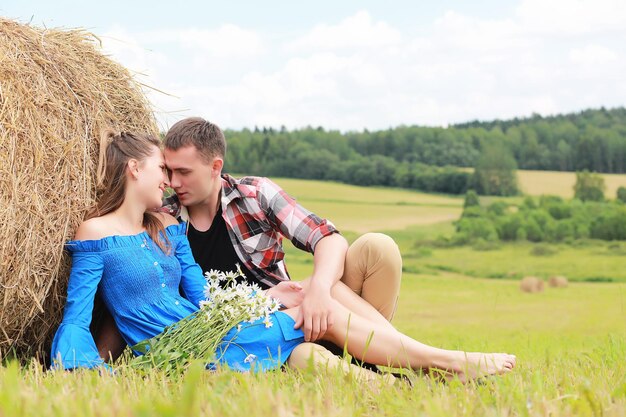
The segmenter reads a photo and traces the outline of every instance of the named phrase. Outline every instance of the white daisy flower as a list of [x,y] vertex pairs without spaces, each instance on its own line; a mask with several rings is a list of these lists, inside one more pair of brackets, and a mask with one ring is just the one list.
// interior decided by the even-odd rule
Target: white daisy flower
[[222,272],[217,270],[212,269],[204,274],[208,281],[220,281],[221,279],[224,275]]

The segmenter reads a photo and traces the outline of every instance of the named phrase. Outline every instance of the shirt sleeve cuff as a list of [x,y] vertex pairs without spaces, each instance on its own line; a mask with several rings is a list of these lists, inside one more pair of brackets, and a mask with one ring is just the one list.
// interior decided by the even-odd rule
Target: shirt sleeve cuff
[[325,219],[322,225],[321,223],[316,229],[314,229],[309,237],[310,246],[311,248],[311,252],[314,253],[316,247],[320,240],[335,233],[340,234],[339,230],[335,227],[333,223]]
[[52,345],[51,355],[52,369],[96,368],[97,367],[106,366],[104,360],[100,357],[96,346],[92,336],[88,328],[74,324],[68,323],[62,323],[56,333]]

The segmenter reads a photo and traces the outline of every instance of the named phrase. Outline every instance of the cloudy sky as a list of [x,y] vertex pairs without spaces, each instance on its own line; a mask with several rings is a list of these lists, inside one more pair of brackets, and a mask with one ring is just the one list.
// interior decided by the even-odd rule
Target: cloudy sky
[[325,1],[305,2],[285,1],[200,1],[176,2],[113,0],[106,2],[25,0],[0,5],[0,15],[49,27],[83,27],[99,35],[108,54],[136,73],[142,82],[169,94],[148,92],[163,128],[188,115],[200,115],[226,128],[284,125],[293,128],[309,125],[343,130],[382,129],[402,124],[443,125],[477,119],[485,120],[529,115],[534,112],[546,115],[602,106],[626,106],[626,0],[421,1]]

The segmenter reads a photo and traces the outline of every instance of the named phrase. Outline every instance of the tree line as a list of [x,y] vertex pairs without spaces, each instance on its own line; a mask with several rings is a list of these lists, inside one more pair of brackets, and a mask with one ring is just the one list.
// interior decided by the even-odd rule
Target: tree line
[[[544,117],[538,115],[505,121],[473,122],[445,127],[403,126],[379,131],[343,132],[310,127],[296,130],[261,128],[226,131],[228,146],[225,170],[256,175],[328,180],[333,180],[359,185],[381,185],[457,194],[475,187],[476,177],[462,168],[489,167],[484,154],[500,154],[506,159],[507,170],[524,169],[626,173],[626,108],[606,109],[602,108],[563,115]],[[512,190],[498,194],[510,195]]]

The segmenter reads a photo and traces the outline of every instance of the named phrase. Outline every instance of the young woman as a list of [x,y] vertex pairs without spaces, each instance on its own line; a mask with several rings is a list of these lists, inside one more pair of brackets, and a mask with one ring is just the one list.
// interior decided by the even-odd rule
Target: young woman
[[[73,259],[63,320],[54,337],[52,348],[53,366],[57,368],[95,367],[104,365],[89,329],[96,290],[100,289],[104,302],[111,313],[124,340],[130,346],[161,333],[168,326],[195,312],[204,296],[205,281],[200,268],[194,261],[185,232],[185,224],[178,224],[174,217],[152,211],[160,207],[167,180],[166,170],[158,139],[142,134],[108,132],[101,138],[98,182],[104,189],[97,203],[77,230],[74,240],[67,242],[66,246]],[[463,379],[508,372],[515,366],[515,356],[501,353],[470,353],[440,349],[423,344],[399,332],[383,318],[378,320],[373,313],[349,298],[340,296],[340,288],[333,291],[335,323],[323,337],[339,346],[347,346],[348,352],[357,358],[376,364],[417,369],[441,369],[458,375]],[[294,348],[304,342],[303,331],[293,328],[304,288],[293,282],[284,282],[269,290],[269,295],[280,299],[287,308],[273,315],[274,327],[248,326],[239,332],[231,331],[225,338],[219,352],[220,362],[240,371],[250,370],[252,361],[256,371],[278,368],[285,362]],[[234,343],[227,343],[235,336]]]

